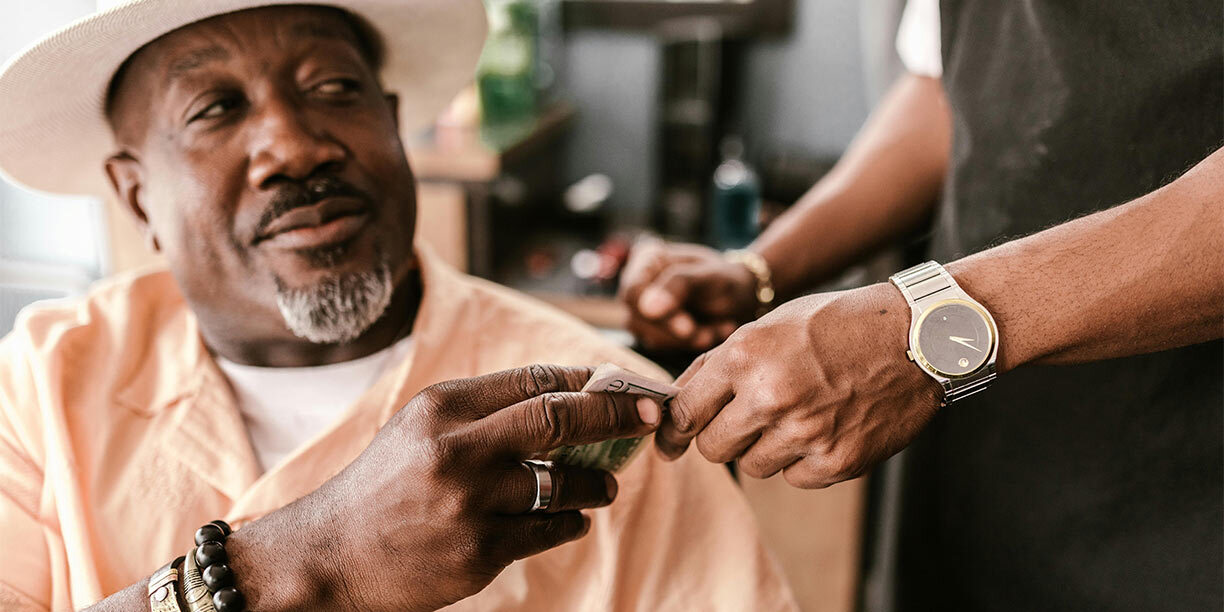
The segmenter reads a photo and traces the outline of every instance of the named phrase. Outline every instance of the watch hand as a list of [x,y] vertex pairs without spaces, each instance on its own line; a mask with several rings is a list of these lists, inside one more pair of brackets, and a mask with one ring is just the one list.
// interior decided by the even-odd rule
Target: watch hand
[[949,340],[967,347],[972,349],[978,352],[983,352],[978,348],[968,343],[976,341],[972,339],[955,336],[949,336]]

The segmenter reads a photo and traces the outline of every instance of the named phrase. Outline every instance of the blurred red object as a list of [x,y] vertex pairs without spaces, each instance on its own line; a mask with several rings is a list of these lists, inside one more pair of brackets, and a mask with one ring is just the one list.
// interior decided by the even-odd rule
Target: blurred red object
[[600,267],[597,277],[601,280],[609,281],[616,278],[627,261],[632,243],[626,236],[618,234],[608,237],[596,250],[600,257]]
[[552,274],[556,265],[556,256],[552,249],[538,247],[530,250],[525,256],[524,261],[527,272],[530,277],[536,279],[541,279],[546,278]]

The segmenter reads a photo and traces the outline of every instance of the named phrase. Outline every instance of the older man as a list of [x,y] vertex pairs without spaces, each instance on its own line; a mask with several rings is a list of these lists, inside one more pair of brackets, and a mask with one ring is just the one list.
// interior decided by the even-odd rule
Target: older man
[[[177,604],[146,577],[192,546],[193,529],[220,517],[239,527],[224,543],[233,584],[252,609],[433,609],[462,599],[455,609],[791,609],[790,595],[758,540],[749,510],[722,468],[693,459],[666,465],[650,454],[627,466],[618,482],[603,471],[556,467],[554,500],[540,514],[540,476],[518,462],[556,445],[646,434],[660,418],[658,405],[577,392],[589,370],[552,367],[513,368],[537,361],[572,364],[612,361],[651,374],[659,370],[574,321],[500,287],[462,276],[413,246],[414,184],[396,125],[429,115],[469,77],[485,30],[478,1],[338,2],[338,6],[249,7],[263,2],[229,0],[186,4],[143,0],[94,16],[44,40],[0,73],[0,167],[20,182],[46,190],[91,191],[93,179],[77,177],[73,163],[103,162],[99,133],[109,124],[115,139],[104,169],[116,194],[132,210],[171,270],[116,279],[82,300],[27,310],[0,350],[0,608],[62,610],[102,601],[97,609],[136,610]],[[590,536],[502,569],[512,562],[584,535]],[[576,510],[605,505],[617,501],[585,519]],[[385,93],[380,76],[404,97]],[[384,29],[381,43],[368,24]]]

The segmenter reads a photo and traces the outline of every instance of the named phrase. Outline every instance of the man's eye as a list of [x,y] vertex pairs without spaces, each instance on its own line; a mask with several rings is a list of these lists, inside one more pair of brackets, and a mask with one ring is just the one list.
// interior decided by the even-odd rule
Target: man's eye
[[213,102],[191,117],[188,122],[190,123],[202,119],[210,119],[220,117],[230,110],[237,106],[240,102],[235,98],[224,98]]
[[357,91],[359,89],[359,85],[357,81],[352,79],[333,79],[323,82],[317,85],[313,88],[315,92],[325,95],[333,96],[347,94]]

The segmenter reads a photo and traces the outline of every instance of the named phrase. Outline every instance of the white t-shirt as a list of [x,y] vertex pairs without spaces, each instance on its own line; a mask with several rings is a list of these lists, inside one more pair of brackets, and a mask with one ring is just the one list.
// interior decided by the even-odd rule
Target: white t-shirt
[[941,40],[940,12],[938,0],[909,0],[904,10],[896,39],[896,48],[903,64],[909,72],[917,75],[938,78],[942,75]]
[[216,362],[231,384],[257,459],[265,472],[311,439],[338,418],[368,390],[392,364],[397,364],[410,357],[412,342],[409,336],[376,353],[355,360],[322,366],[281,368],[241,365],[219,357]]

